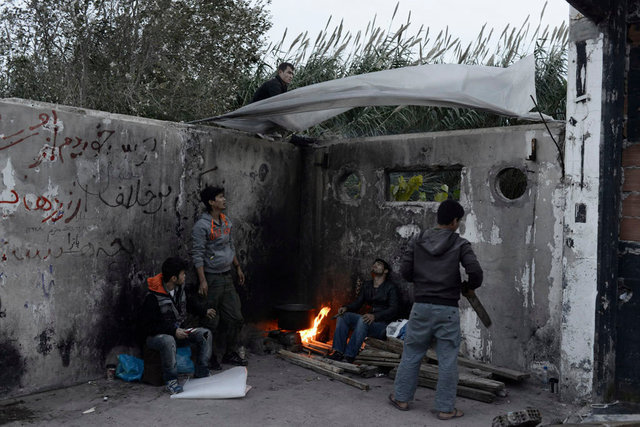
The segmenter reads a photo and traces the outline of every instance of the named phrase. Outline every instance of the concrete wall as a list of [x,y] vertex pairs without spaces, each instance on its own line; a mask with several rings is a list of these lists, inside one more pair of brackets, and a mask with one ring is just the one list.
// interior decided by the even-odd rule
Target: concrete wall
[[[567,188],[566,192],[567,206],[565,213],[565,227],[564,282],[562,320],[562,375],[560,386],[562,394],[569,399],[590,399],[594,376],[595,317],[597,292],[599,199],[600,179],[600,160],[603,72],[603,36],[592,23],[572,10],[571,42],[569,46],[567,117],[568,122],[565,155]],[[576,215],[581,208],[586,215]]]
[[228,213],[235,225],[234,236],[247,277],[248,289],[242,295],[247,318],[265,316],[272,304],[286,291],[296,267],[290,261],[297,252],[299,207],[297,176],[300,163],[298,151],[291,144],[260,141],[242,133],[149,120],[19,100],[1,100],[0,109],[0,341],[0,396],[16,395],[86,380],[104,374],[104,361],[118,346],[135,344],[136,311],[146,290],[146,277],[158,273],[162,262],[169,255],[188,257],[191,227],[202,208],[197,196],[202,183],[224,184],[227,189]]
[[[158,272],[162,260],[172,254],[188,257],[191,227],[201,210],[197,192],[206,183],[225,185],[238,253],[247,275],[248,288],[240,293],[248,322],[274,319],[273,306],[282,301],[330,305],[334,310],[353,298],[356,279],[366,279],[373,257],[381,256],[396,266],[411,236],[435,223],[436,202],[389,202],[388,171],[453,166],[461,167],[461,201],[468,212],[460,233],[472,243],[485,271],[485,285],[477,292],[495,322],[489,330],[483,327],[465,300],[461,302],[465,354],[497,365],[540,372],[545,364],[554,376],[566,365],[560,358],[573,355],[561,346],[561,325],[567,334],[567,313],[572,314],[573,300],[562,301],[564,196],[557,148],[543,125],[421,134],[327,142],[315,147],[299,148],[287,143],[259,140],[243,133],[162,122],[17,100],[0,100],[0,176],[0,365],[13,367],[0,373],[0,396],[16,395],[86,380],[103,374],[105,360],[122,346],[135,345],[136,310],[146,289],[145,278]],[[510,201],[495,187],[498,173],[509,166],[525,173],[528,187],[521,197]],[[360,178],[359,196],[350,199],[342,191],[342,180],[353,172]],[[412,297],[411,286],[396,275],[407,314]],[[563,126],[550,126],[557,142],[563,143]]]
[[[461,202],[468,212],[460,233],[471,242],[485,271],[485,285],[477,292],[495,323],[490,329],[484,328],[466,302],[462,302],[463,341],[462,350],[468,355],[497,365],[540,372],[545,364],[555,376],[560,366],[560,332],[562,305],[562,227],[564,204],[557,148],[542,125],[408,135],[340,141],[304,151],[302,236],[304,247],[301,276],[306,277],[316,306],[331,305],[334,310],[354,297],[356,279],[366,280],[374,257],[386,258],[395,268],[412,235],[435,224],[436,202],[388,202],[388,170],[413,170],[438,166],[462,165]],[[519,199],[509,200],[496,190],[496,175],[507,166],[519,169],[527,175],[527,189]],[[343,196],[341,188],[342,179],[352,173],[358,174],[361,184],[360,195],[354,199]],[[396,274],[395,278],[401,287],[406,311],[411,301],[411,287]],[[562,126],[556,125],[551,128],[557,141],[562,144]],[[536,139],[536,160],[527,160],[532,155],[531,142]]]

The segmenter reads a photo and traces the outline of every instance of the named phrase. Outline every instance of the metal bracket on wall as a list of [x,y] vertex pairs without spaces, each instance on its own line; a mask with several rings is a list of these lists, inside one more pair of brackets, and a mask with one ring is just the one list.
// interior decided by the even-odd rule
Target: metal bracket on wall
[[574,101],[576,102],[574,103],[585,102],[590,101],[590,95],[588,94],[584,94],[584,95],[576,97]]
[[537,157],[536,149],[536,145],[537,141],[536,138],[532,138],[531,141],[530,149],[530,153],[526,160],[532,161],[535,162]]
[[324,169],[328,169],[329,165],[329,153],[325,152],[323,153],[322,154],[322,159],[320,162],[316,162],[315,161],[314,166],[319,166]]

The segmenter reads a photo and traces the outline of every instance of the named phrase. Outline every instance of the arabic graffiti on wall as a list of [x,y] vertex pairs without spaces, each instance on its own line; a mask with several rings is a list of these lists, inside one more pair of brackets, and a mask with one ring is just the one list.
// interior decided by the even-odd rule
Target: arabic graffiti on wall
[[[7,150],[25,142],[29,143],[30,147],[35,147],[37,151],[31,155],[33,161],[27,167],[35,168],[46,162],[54,162],[59,161],[60,166],[67,160],[76,160],[83,157],[97,158],[100,154],[109,155],[114,147],[122,153],[135,154],[141,153],[139,157],[131,160],[133,165],[137,167],[145,163],[150,153],[156,150],[158,143],[154,137],[146,137],[132,143],[128,141],[119,143],[112,139],[116,131],[112,129],[104,129],[101,123],[97,124],[88,137],[61,134],[63,130],[62,122],[58,118],[58,114],[54,109],[49,112],[39,113],[39,122],[23,128],[14,130],[9,130],[7,135],[0,135],[0,151]],[[39,139],[42,145],[36,144]]]
[[[44,191],[39,194],[29,190],[17,188],[15,182],[10,187],[5,176],[5,189],[0,188],[0,212],[3,220],[16,214],[32,213],[39,214],[41,223],[54,224],[61,221],[67,224],[89,210],[88,205],[93,199],[110,208],[130,209],[137,206],[145,214],[154,214],[162,209],[164,201],[172,192],[172,187],[150,179],[144,180],[142,170],[132,173],[131,168],[140,169],[157,150],[158,144],[156,137],[148,136],[133,141],[125,137],[120,142],[116,130],[103,128],[101,122],[89,130],[90,137],[64,135],[64,125],[55,109],[38,114],[38,121],[19,129],[10,129],[0,136],[0,151],[11,151],[28,144],[27,149],[17,153],[20,159],[25,157],[24,152],[34,160],[23,165],[24,169],[19,171],[25,182],[30,170],[38,171],[38,167],[49,161],[54,168],[62,167],[66,160],[91,159],[102,162],[87,169],[106,172],[106,177],[92,180],[78,171],[72,181],[64,186],[69,191]],[[6,168],[2,171],[2,175],[14,175],[15,171],[8,159]],[[55,169],[50,169],[47,173],[55,173]]]
[[[123,127],[106,119],[96,120],[71,118],[65,123],[65,114],[52,109],[38,112],[37,117],[25,126],[0,115],[0,223],[9,233],[21,229],[26,232],[13,238],[8,233],[0,239],[0,265],[31,261],[48,261],[65,256],[100,257],[132,256],[136,248],[130,235],[113,236],[110,231],[125,211],[152,216],[170,209],[166,199],[174,192],[172,186],[164,182],[163,170],[158,163],[164,156],[158,156],[159,141],[155,135],[136,134],[136,129]],[[42,276],[39,284],[45,296],[49,296],[53,283]],[[81,131],[70,131],[78,123],[82,124]],[[107,214],[104,209],[115,210],[113,214]]]

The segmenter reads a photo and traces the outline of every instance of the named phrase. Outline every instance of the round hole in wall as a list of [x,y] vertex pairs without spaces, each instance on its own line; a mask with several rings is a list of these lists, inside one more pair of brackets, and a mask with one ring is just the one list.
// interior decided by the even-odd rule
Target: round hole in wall
[[350,172],[343,175],[339,185],[341,198],[348,201],[350,200],[353,201],[360,199],[361,195],[361,180],[358,174],[354,172]]
[[500,193],[506,198],[512,200],[518,199],[520,197],[524,194],[527,188],[527,177],[522,170],[515,168],[505,168],[498,173],[496,181],[497,187]]

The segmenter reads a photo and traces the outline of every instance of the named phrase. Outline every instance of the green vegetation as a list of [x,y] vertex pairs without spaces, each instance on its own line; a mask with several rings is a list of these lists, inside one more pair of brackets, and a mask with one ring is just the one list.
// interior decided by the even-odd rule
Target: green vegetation
[[389,200],[396,201],[435,201],[440,202],[449,198],[459,200],[460,196],[461,168],[451,170],[438,170],[415,172],[393,172],[389,173],[390,189],[390,195]]
[[241,71],[254,69],[263,43],[262,37],[270,27],[265,0],[28,0],[4,0],[0,9],[0,97],[17,97],[173,121],[190,120],[221,114],[233,108]]
[[[296,75],[290,89],[333,79],[359,74],[413,65],[445,63],[476,64],[505,67],[533,52],[536,56],[537,69],[536,76],[538,106],[542,112],[556,118],[563,118],[566,94],[566,56],[568,29],[567,25],[552,29],[538,25],[533,27],[528,19],[518,28],[508,25],[499,34],[492,29],[482,28],[475,41],[465,45],[447,31],[432,36],[427,28],[412,29],[410,13],[405,22],[389,24],[389,29],[395,26],[395,32],[376,25],[375,18],[363,32],[352,33],[340,23],[331,29],[331,18],[323,31],[313,38],[307,33],[299,34],[290,45],[285,46],[286,31],[281,41],[265,48],[261,63],[244,75],[237,97],[235,107],[245,106],[259,85],[273,74],[278,62],[287,61],[296,64]],[[356,108],[307,130],[305,134],[312,137],[346,137],[384,135],[416,132],[503,126],[519,123],[514,120],[476,110],[434,107],[402,106]]]
[[[426,27],[414,28],[410,15],[402,22],[392,21],[385,30],[373,20],[363,32],[352,33],[340,23],[331,29],[331,18],[315,38],[304,32],[286,47],[282,41],[264,47],[264,34],[270,27],[266,0],[35,0],[4,0],[0,10],[0,97],[16,97],[173,121],[186,121],[218,115],[247,104],[258,86],[273,74],[278,63],[287,60],[297,65],[292,88],[353,75],[413,65],[443,63],[480,64],[504,67],[535,51],[537,60],[538,105],[542,112],[558,118],[565,112],[567,25],[553,29],[534,26],[527,20],[519,28],[508,26],[499,32],[483,27],[474,42],[464,45],[446,30],[434,36]],[[349,137],[511,125],[514,120],[474,110],[434,107],[390,106],[356,108],[310,129],[305,134],[312,137]]]

